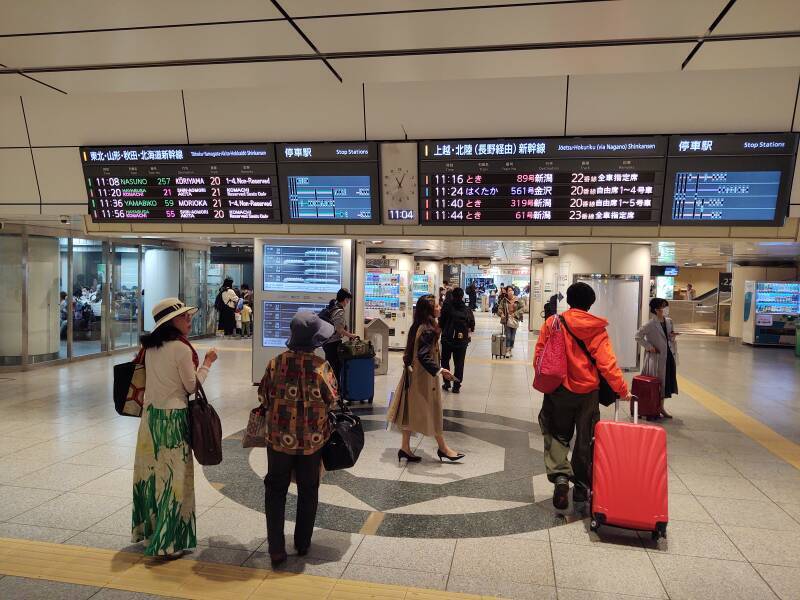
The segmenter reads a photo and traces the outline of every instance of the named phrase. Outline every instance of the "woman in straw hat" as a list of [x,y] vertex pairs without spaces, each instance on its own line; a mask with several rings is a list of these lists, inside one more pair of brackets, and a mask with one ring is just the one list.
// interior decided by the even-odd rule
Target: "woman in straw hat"
[[215,349],[209,350],[201,366],[197,353],[188,340],[192,319],[198,308],[186,306],[179,298],[166,298],[155,305],[152,311],[155,326],[150,334],[142,336],[146,375],[145,396],[135,455],[133,488],[132,542],[146,542],[145,555],[175,557],[196,546],[196,526],[192,451],[189,444],[189,429],[187,417],[188,396],[194,393],[198,384],[204,381],[217,356]]

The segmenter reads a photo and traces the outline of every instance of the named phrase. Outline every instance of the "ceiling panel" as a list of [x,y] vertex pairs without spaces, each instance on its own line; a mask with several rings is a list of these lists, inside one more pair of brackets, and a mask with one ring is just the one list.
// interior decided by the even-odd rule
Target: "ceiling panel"
[[738,0],[713,32],[717,34],[726,34],[752,32],[785,31],[800,29],[800,3],[796,0]]
[[7,38],[0,39],[0,61],[13,67],[55,66],[126,62],[146,62],[163,60],[281,54],[308,54],[312,52],[308,46],[286,21],[264,23],[172,29],[161,29],[48,36],[44,38],[37,37]]
[[78,148],[40,148],[33,150],[35,164],[39,182],[42,200],[43,204],[82,204],[82,213],[87,211],[87,196]]
[[30,149],[0,149],[0,204],[10,204],[35,203],[38,207],[39,197]]
[[[495,79],[489,84],[479,85],[470,80],[396,83],[367,83],[365,93],[367,128],[368,137],[375,139],[402,139],[405,131],[412,138],[439,137],[553,135],[562,135],[565,106],[566,77]],[[491,118],[477,118],[485,111],[487,106],[491,106]]]
[[687,35],[700,35],[706,30],[724,3],[720,0],[669,0],[623,0],[618,2],[518,7],[483,10],[302,20],[303,30],[322,52],[465,46],[582,40]]
[[571,77],[568,118],[568,134],[714,132],[753,131],[784,131],[789,129],[797,90],[798,73],[796,69],[702,71],[667,73],[650,73],[619,75],[608,77],[596,75]]
[[[800,38],[756,40],[720,42],[706,42],[688,65],[688,70],[714,69],[739,69],[793,67],[800,66]],[[800,0],[796,1],[800,6]]]
[[224,88],[268,87],[293,83],[308,85],[315,83],[323,84],[337,81],[320,60],[307,61],[180,67],[164,67],[140,69],[122,69],[39,74],[40,79],[71,93],[92,93],[154,91],[162,90]]
[[165,143],[183,142],[186,138],[183,110],[180,92],[153,92],[149,93],[116,94],[31,96],[25,98],[26,114],[31,139],[33,146],[76,146],[84,144]]
[[126,0],[45,0],[3,0],[3,17],[0,21],[0,34],[88,29],[95,28],[125,27],[243,19],[280,18],[280,14],[271,3],[263,0],[237,0],[233,2],[220,2],[216,0],[138,0],[134,2]]
[[0,74],[0,96],[9,96],[14,97],[18,100],[19,96],[26,96],[30,94],[36,94],[59,95],[59,92],[48,88],[27,78],[17,74]]
[[[4,96],[0,95],[0,147],[17,146],[27,146],[28,142],[27,137],[20,98],[16,96]],[[2,80],[0,80],[0,85],[2,85]]]
[[[445,8],[461,8],[467,6],[475,6],[519,4],[531,4],[537,1],[525,0],[338,0],[334,2],[327,0],[282,0],[281,4],[292,17],[351,14],[355,13],[418,10]],[[538,0],[540,3],[548,0]]]
[[309,81],[303,86],[286,87],[275,85],[267,89],[186,91],[185,103],[191,142],[248,141],[294,141],[361,140],[364,136],[363,106],[361,85],[320,84],[312,86]]
[[551,50],[457,54],[336,60],[331,62],[346,81],[420,81],[462,79],[483,79],[525,77],[534,77],[570,74],[680,70],[681,62],[691,49],[691,44],[670,44],[657,46]]

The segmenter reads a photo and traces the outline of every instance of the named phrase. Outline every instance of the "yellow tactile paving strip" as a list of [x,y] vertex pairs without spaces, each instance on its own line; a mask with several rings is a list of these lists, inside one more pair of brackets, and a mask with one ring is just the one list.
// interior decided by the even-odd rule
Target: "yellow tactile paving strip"
[[307,600],[327,599],[334,600],[463,600],[485,598],[480,596],[383,584],[337,579],[196,561],[185,558],[167,562],[154,560],[138,554],[68,545],[4,538],[0,538],[0,573],[6,575],[115,589],[134,592],[200,600]]
[[679,375],[679,388],[688,394],[699,403],[729,423],[748,437],[759,443],[772,453],[800,470],[800,446],[779,434],[770,428],[699,385]]

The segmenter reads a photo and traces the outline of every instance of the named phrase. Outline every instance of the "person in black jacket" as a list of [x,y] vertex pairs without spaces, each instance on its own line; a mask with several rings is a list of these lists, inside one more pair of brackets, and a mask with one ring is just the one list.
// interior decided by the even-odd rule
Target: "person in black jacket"
[[474,282],[471,282],[467,288],[466,293],[469,299],[469,307],[471,311],[477,310],[477,289]]
[[[441,332],[442,348],[441,365],[443,369],[449,369],[451,355],[454,363],[454,372],[456,379],[453,384],[453,393],[459,393],[464,374],[464,363],[468,345],[470,341],[470,334],[475,328],[475,321],[473,313],[464,302],[464,290],[458,286],[452,292],[451,299],[442,306],[439,322]],[[446,380],[442,386],[444,390],[450,390],[450,382]]]

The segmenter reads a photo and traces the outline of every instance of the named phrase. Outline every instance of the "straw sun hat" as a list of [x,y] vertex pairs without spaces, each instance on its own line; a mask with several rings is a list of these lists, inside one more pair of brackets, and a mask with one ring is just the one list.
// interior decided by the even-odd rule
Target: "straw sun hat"
[[162,325],[175,317],[188,312],[194,314],[198,311],[198,307],[187,306],[178,297],[170,297],[160,301],[152,308],[152,316],[155,322],[153,331]]

